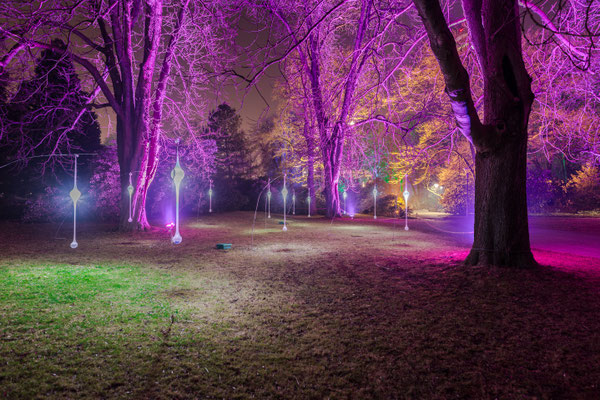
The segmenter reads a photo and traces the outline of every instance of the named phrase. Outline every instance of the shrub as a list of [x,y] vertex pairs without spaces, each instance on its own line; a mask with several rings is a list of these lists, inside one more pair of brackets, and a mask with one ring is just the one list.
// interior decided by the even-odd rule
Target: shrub
[[22,218],[23,222],[31,223],[36,222],[55,222],[71,215],[72,207],[72,203],[70,198],[55,187],[48,185],[42,193],[38,193],[26,200]]
[[589,165],[585,165],[570,178],[566,185],[568,200],[573,209],[577,211],[600,209],[600,167]]
[[93,166],[93,172],[90,181],[90,195],[94,209],[94,213],[100,220],[118,220],[120,209],[119,205],[120,197],[120,174],[116,145],[105,147],[99,151],[99,155],[95,160]]

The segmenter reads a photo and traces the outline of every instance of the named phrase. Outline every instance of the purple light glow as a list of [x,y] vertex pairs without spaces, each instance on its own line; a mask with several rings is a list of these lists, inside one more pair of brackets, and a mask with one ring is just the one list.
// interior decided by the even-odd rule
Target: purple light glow
[[348,215],[353,218],[356,212],[355,207],[355,205],[353,201],[349,201],[351,200],[348,198],[347,209],[347,211],[346,209]]

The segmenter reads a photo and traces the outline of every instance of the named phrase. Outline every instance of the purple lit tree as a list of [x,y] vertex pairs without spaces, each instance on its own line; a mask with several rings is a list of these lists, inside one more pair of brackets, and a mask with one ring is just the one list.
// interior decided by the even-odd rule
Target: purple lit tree
[[[74,115],[83,114],[90,107],[111,109],[116,117],[117,145],[120,170],[121,202],[120,228],[124,230],[149,228],[146,213],[146,197],[161,159],[161,138],[166,127],[174,131],[191,131],[190,117],[205,112],[202,94],[215,67],[224,63],[222,44],[230,38],[231,32],[225,22],[231,2],[186,0],[128,0],[63,2],[58,0],[44,0],[31,5],[15,0],[3,3],[0,39],[6,51],[0,62],[0,75],[4,81],[8,75],[13,82],[25,81],[30,64],[38,51],[51,50],[77,63],[79,75],[89,77],[90,94],[87,104],[74,111]],[[129,202],[126,189],[129,183],[129,172],[133,173],[135,191],[133,195],[134,224],[127,223]],[[54,41],[56,37],[64,39],[65,47],[56,46]]]
[[[355,120],[357,108],[360,102],[372,101],[371,113],[365,112],[365,120],[360,123],[372,122],[385,123],[386,119],[377,110],[378,88],[393,75],[393,71],[388,71],[388,54],[395,54],[404,47],[407,27],[399,21],[410,8],[410,3],[366,0],[342,2],[301,2],[257,3],[250,14],[263,29],[258,36],[270,34],[267,46],[258,46],[255,42],[247,52],[249,58],[255,62],[255,68],[246,74],[234,73],[252,86],[271,66],[287,64],[281,69],[284,74],[292,74],[296,82],[293,86],[300,89],[303,99],[295,106],[306,110],[306,139],[317,138],[316,143],[306,148],[318,149],[323,167],[324,190],[328,216],[340,215],[340,196],[338,184],[343,169],[345,147],[351,130],[358,124]],[[375,81],[364,80],[369,74]]]
[[[517,0],[462,0],[463,8],[484,86],[483,93],[483,122],[478,114],[472,94],[468,73],[458,54],[456,44],[438,0],[413,0],[427,32],[432,50],[437,59],[446,84],[446,90],[459,128],[463,135],[471,138],[476,151],[475,162],[476,169],[475,192],[475,233],[473,246],[465,263],[472,265],[501,265],[525,267],[536,264],[530,249],[525,185],[528,132],[528,123],[534,99],[530,77],[525,66],[521,41],[521,24]],[[585,52],[575,49],[576,45],[563,37],[563,31],[551,22],[540,9],[534,9],[532,5],[526,3],[526,8],[541,17],[544,28],[552,30],[563,51],[590,56]],[[593,47],[593,35],[597,33],[597,22],[588,26],[591,21],[588,17],[584,22],[588,28],[588,40],[582,39],[580,45]],[[580,6],[588,10],[581,15],[592,15],[597,19],[597,11],[590,13],[592,4],[568,3],[572,11]],[[579,13],[564,12],[560,17],[568,18]],[[589,67],[589,60],[579,58],[577,62]]]

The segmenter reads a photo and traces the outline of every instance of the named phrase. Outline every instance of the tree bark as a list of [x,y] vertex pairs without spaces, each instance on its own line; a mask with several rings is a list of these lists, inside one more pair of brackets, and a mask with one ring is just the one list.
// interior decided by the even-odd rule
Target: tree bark
[[446,84],[446,88],[458,126],[463,134],[471,136],[476,150],[475,163],[475,216],[473,248],[465,261],[467,265],[526,267],[537,265],[530,250],[526,197],[526,166],[527,128],[533,96],[530,84],[531,80],[525,68],[522,57],[520,24],[516,0],[463,0],[463,8],[484,81],[484,123],[480,121],[474,106],[469,84],[469,77],[459,58],[455,42],[442,13],[438,0],[413,0],[427,32],[433,52],[441,68]]
[[315,152],[315,148],[314,137],[307,113],[305,113],[304,130],[304,136],[306,140],[307,144],[307,187],[309,192],[310,200],[310,214],[315,215],[317,210],[316,199],[316,195],[314,181],[314,172]]

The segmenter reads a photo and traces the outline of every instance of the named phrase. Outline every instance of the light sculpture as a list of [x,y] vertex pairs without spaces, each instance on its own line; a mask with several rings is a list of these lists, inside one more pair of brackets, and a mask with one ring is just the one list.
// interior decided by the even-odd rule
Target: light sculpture
[[373,193],[374,201],[374,219],[377,219],[376,210],[377,194],[378,194],[377,187],[375,186],[372,193]]
[[127,189],[129,196],[129,216],[128,221],[130,224],[133,220],[132,219],[132,196],[134,189],[133,185],[132,184],[132,174],[130,171],[129,176],[129,185],[127,188]]
[[270,183],[270,179],[269,177],[268,183],[267,200],[268,214],[268,218],[271,218],[270,207],[272,192],[271,194]]
[[345,188],[343,193],[344,205],[344,214],[347,214],[347,192]]
[[288,191],[286,187],[286,174],[284,174],[283,186],[282,193],[281,191],[283,198],[283,213],[284,217],[283,226],[283,231],[287,231],[286,220],[286,203]]
[[73,240],[69,247],[74,249],[78,247],[78,244],[76,240],[76,206],[81,194],[77,187],[77,161],[78,155],[75,155],[74,174],[74,187],[70,192],[70,196],[73,202],[74,211],[73,214],[74,215],[73,220]]
[[209,189],[208,193],[209,197],[209,213],[213,212],[212,211],[212,196],[213,192],[212,188],[213,182],[211,179],[209,182]]
[[[183,180],[185,173],[180,165],[179,159],[178,148],[177,153],[176,164],[174,168],[171,173],[171,176],[175,184],[176,198],[176,210],[175,233],[172,239],[172,243],[177,244],[181,243],[182,239],[179,230],[179,193],[181,181]],[[177,144],[180,142],[177,140]]]
[[295,215],[295,207],[296,201],[295,190],[293,190],[292,193],[292,199],[293,205],[292,209],[293,211],[293,215]]
[[311,215],[310,213],[311,209],[311,201],[310,190],[309,188],[308,197],[307,195],[308,212],[308,216],[310,219]]
[[407,211],[408,204],[409,192],[407,188],[407,175],[405,175],[405,189],[403,193],[403,195],[405,202],[405,228],[404,228],[407,232],[409,229],[407,223],[408,209]]

